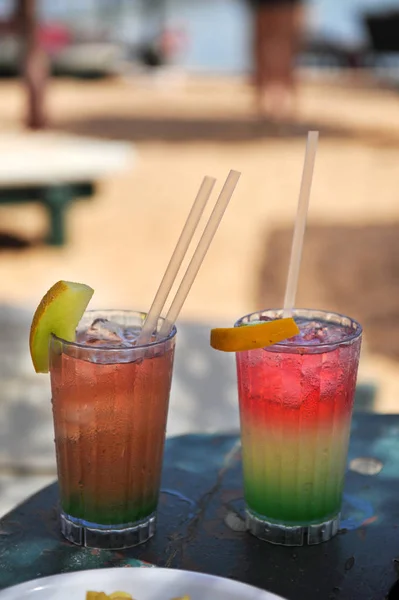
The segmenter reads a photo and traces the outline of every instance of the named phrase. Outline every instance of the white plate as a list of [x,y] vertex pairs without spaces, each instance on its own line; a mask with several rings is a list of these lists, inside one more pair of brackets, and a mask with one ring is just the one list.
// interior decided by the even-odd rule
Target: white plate
[[85,600],[85,593],[89,590],[110,593],[117,591],[124,591],[129,593],[137,600],[171,600],[177,596],[189,595],[191,600],[249,600],[285,600],[280,597],[270,593],[236,581],[193,572],[158,568],[111,568],[82,571],[57,575],[30,581],[0,591],[0,600]]

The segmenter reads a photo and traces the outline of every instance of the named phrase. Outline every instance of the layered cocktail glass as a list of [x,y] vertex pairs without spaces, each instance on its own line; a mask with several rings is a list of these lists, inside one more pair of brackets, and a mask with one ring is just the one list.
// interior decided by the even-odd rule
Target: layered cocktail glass
[[76,342],[68,342],[52,335],[50,346],[50,367],[57,464],[61,511],[61,531],[67,539],[79,545],[104,548],[125,548],[145,541],[153,535],[155,527],[174,354],[176,328],[165,338],[140,346],[134,345],[145,318],[145,313],[129,311],[87,311],[78,328]]
[[[274,543],[288,545],[316,544],[330,539],[338,530],[343,487],[362,332],[361,326],[351,318],[333,313],[314,310],[296,310],[293,315],[301,331],[295,338],[265,348],[236,353],[240,412],[245,500],[248,530],[257,537]],[[241,326],[282,317],[282,310],[269,310],[246,316],[235,324]]]

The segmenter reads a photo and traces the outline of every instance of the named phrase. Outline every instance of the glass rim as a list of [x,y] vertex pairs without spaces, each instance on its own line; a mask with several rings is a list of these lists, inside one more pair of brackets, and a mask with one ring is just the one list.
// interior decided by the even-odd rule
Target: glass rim
[[[61,343],[67,347],[73,347],[86,350],[90,350],[92,352],[116,352],[120,353],[127,352],[131,352],[135,350],[139,350],[156,347],[167,342],[175,337],[177,332],[177,328],[174,324],[171,331],[167,336],[155,341],[144,344],[129,346],[131,347],[119,347],[103,345],[99,346],[95,346],[74,341],[69,341],[53,333],[49,334],[51,339]],[[87,315],[99,313],[103,314],[108,313],[120,313],[128,315],[147,316],[148,313],[143,311],[126,309],[93,309],[84,312],[80,321]],[[158,318],[164,320],[163,316]]]
[[[312,314],[316,313],[321,316],[324,315],[332,315],[344,319],[348,319],[356,328],[353,333],[347,334],[342,340],[330,342],[325,342],[316,346],[310,346],[310,345],[300,341],[295,343],[286,343],[286,341],[278,342],[271,346],[287,349],[302,348],[316,348],[320,350],[336,347],[343,344],[347,344],[359,338],[363,332],[363,327],[358,321],[347,315],[333,311],[321,309],[297,308],[293,310],[293,317],[297,316],[296,313],[305,313]],[[234,327],[237,327],[243,324],[243,320],[254,315],[262,315],[269,312],[282,313],[284,308],[269,308],[267,309],[262,309],[258,311],[254,311],[243,316],[234,323]],[[324,320],[327,322],[335,322],[328,319]]]

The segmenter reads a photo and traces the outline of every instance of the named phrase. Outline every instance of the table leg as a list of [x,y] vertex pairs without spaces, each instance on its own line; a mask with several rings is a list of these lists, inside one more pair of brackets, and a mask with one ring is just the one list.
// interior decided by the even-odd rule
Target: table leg
[[50,230],[47,240],[50,245],[60,246],[64,245],[66,240],[66,228],[65,226],[66,210],[72,198],[71,191],[69,187],[65,185],[60,186],[54,186],[46,190],[43,199],[44,204],[48,212],[50,220]]

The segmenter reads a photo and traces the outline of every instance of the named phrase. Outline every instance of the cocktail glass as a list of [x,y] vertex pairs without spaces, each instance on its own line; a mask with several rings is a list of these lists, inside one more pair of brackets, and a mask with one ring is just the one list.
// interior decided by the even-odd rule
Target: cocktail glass
[[[293,315],[301,331],[299,336],[263,349],[240,352],[236,354],[240,413],[247,528],[255,536],[273,543],[287,545],[317,544],[328,540],[338,532],[343,487],[362,332],[361,326],[351,318],[334,313],[315,310],[295,310]],[[282,317],[282,310],[269,310],[242,317],[236,326]]]
[[61,510],[61,529],[64,536],[74,544],[100,548],[126,548],[146,541],[154,534],[172,373],[176,331],[175,326],[166,338],[140,346],[131,345],[140,331],[145,318],[145,313],[129,311],[87,311],[78,328],[76,342],[68,342],[53,335],[50,344],[50,368],[57,463]]

